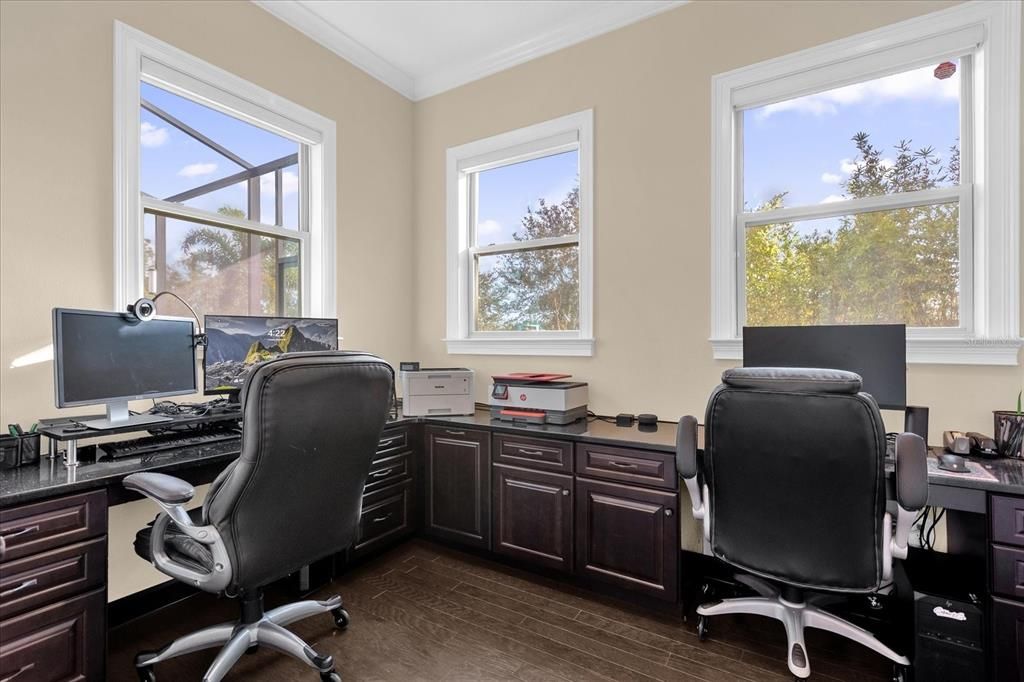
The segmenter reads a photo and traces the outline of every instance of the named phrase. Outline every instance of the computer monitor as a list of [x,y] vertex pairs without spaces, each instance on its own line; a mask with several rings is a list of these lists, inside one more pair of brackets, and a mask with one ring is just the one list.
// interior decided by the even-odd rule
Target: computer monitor
[[743,327],[743,361],[745,367],[802,367],[846,370],[859,374],[863,381],[863,390],[873,396],[881,408],[899,410],[906,409],[906,326],[901,324],[869,325],[792,326],[776,327]]
[[53,331],[56,404],[60,408],[93,404],[106,404],[107,418],[79,422],[85,426],[99,429],[167,421],[168,417],[160,415],[129,415],[128,400],[165,397],[197,392],[196,353],[193,320],[160,316],[143,322],[126,313],[55,308],[53,312]]
[[334,350],[338,349],[338,319],[206,315],[204,321],[207,344],[204,355],[204,394],[226,393],[236,395],[255,366],[282,353]]

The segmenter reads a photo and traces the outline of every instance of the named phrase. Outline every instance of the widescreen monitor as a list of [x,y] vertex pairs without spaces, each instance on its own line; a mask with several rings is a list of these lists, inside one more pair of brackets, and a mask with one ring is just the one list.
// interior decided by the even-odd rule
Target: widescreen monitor
[[880,325],[856,325],[743,327],[743,362],[745,367],[795,367],[837,369],[855,372],[863,378],[862,390],[872,395],[881,408],[903,410],[906,406],[906,326],[901,324],[884,324]]
[[204,321],[207,344],[204,355],[205,394],[234,393],[240,391],[246,379],[256,365],[283,353],[338,350],[338,321],[334,319],[207,315]]
[[56,308],[53,312],[53,330],[56,403],[58,407],[98,404],[106,404],[108,418],[81,423],[94,428],[150,423],[167,419],[158,415],[128,415],[128,401],[191,394],[197,391],[195,333],[193,320],[161,316],[142,322],[127,313]]

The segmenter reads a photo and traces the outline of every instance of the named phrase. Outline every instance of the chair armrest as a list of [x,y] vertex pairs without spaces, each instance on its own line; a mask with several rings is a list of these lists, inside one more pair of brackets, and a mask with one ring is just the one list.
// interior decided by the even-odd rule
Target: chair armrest
[[897,509],[897,516],[894,530],[889,544],[890,558],[903,559],[907,557],[910,531],[917,514],[927,503],[928,495],[927,450],[924,440],[920,436],[910,433],[902,433],[897,436],[895,455],[895,481]]
[[184,480],[164,474],[152,472],[142,472],[129,475],[122,481],[125,488],[138,492],[160,503],[168,505],[178,505],[187,503],[193,498],[195,491],[193,487]]
[[[155,520],[151,536],[151,552],[153,567],[170,576],[208,592],[221,592],[231,583],[232,570],[226,547],[216,527],[211,525],[195,526],[183,505],[194,497],[194,488],[185,481],[172,476],[150,472],[142,472],[127,476],[122,482],[126,488],[140,493],[156,502],[163,511]],[[199,572],[174,560],[167,552],[165,536],[168,525],[172,522],[189,537],[210,547],[213,559],[213,571],[209,573]]]
[[690,497],[693,517],[697,520],[704,520],[705,516],[704,498],[698,480],[697,441],[697,420],[692,416],[685,416],[680,420],[677,430],[676,462],[677,470],[687,488]]

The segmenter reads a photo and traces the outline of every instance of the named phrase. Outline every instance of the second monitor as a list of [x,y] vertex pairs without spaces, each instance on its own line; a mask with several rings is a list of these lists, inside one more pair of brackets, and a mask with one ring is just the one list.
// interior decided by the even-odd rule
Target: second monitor
[[836,369],[854,372],[862,377],[864,391],[872,395],[882,409],[904,410],[906,406],[906,326],[901,324],[882,324],[878,325],[848,325],[761,327],[743,327],[743,359],[745,367],[796,367]]
[[203,320],[208,342],[204,355],[205,394],[234,393],[239,392],[255,365],[283,353],[338,350],[338,321],[334,319],[209,315]]

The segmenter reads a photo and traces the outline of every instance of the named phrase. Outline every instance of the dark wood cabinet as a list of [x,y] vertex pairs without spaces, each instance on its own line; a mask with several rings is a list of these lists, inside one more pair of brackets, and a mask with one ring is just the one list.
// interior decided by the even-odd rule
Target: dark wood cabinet
[[992,647],[993,677],[996,682],[1024,682],[1024,604],[998,598],[992,598]]
[[486,549],[490,547],[490,432],[461,428],[454,425],[450,427],[429,426],[425,430],[425,533],[438,538]]
[[409,535],[412,531],[413,484],[410,479],[398,484],[377,490],[364,496],[357,537],[354,550],[357,555],[368,553],[389,545]]
[[576,571],[582,576],[669,601],[675,601],[678,592],[679,533],[677,520],[678,493],[642,488],[628,485],[577,478],[576,485]]
[[492,488],[493,520],[493,549],[497,553],[549,568],[569,572],[573,570],[573,476],[496,464],[493,467]]

